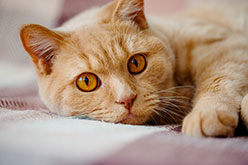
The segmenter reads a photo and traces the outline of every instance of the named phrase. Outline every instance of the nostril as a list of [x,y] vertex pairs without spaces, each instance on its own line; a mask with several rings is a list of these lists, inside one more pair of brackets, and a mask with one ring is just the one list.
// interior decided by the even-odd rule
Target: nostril
[[136,99],[137,95],[131,94],[130,96],[121,98],[118,102],[117,100],[116,103],[121,104],[123,104],[126,109],[130,111],[133,105],[134,100]]

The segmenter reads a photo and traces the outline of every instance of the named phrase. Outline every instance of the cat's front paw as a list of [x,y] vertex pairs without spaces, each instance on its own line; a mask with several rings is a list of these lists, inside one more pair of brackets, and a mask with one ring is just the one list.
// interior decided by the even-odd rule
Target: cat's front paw
[[238,113],[235,111],[231,110],[216,110],[211,109],[207,110],[197,110],[193,111],[184,118],[182,132],[185,134],[193,136],[206,136],[210,137],[225,136],[232,136],[234,135],[234,131],[237,126],[238,122]]

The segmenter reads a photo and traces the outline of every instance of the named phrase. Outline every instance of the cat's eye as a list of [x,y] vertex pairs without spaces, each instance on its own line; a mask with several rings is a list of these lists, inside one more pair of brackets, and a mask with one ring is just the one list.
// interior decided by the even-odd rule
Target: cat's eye
[[100,81],[99,79],[95,74],[91,73],[83,73],[77,78],[76,83],[77,86],[81,91],[86,92],[91,92],[97,89],[100,85]]
[[133,56],[129,59],[128,64],[128,69],[131,74],[138,74],[142,72],[146,69],[147,63],[145,56],[140,54],[138,54]]

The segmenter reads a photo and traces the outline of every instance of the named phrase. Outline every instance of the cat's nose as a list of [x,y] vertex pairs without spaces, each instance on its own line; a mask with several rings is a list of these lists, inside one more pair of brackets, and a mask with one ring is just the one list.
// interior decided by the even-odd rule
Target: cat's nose
[[121,104],[123,104],[126,109],[130,112],[131,109],[134,101],[136,99],[137,95],[133,94],[129,95],[131,96],[121,98],[118,102],[117,100],[116,103]]

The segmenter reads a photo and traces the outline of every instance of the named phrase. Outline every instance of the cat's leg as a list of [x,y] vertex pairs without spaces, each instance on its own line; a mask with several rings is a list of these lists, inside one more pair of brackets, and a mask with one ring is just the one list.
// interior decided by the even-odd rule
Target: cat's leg
[[[215,41],[198,46],[194,46],[189,53],[190,59],[190,70],[192,78],[196,87],[195,94],[193,100],[193,107],[191,112],[184,118],[182,131],[186,134],[197,136],[232,136],[238,124],[240,109],[241,111],[241,101],[248,92],[248,38],[243,34],[236,34],[227,34],[225,39],[215,42]],[[242,110],[243,117],[247,122],[247,112],[246,107]]]
[[[238,124],[240,110],[241,108],[241,103],[243,98],[247,92],[248,88],[248,56],[243,56],[243,54],[236,55],[233,49],[231,53],[226,55],[221,57],[223,58],[215,59],[211,64],[206,57],[205,61],[197,66],[198,70],[196,70],[196,76],[194,77],[196,86],[196,92],[193,101],[193,106],[192,110],[185,118],[183,122],[183,126],[182,131],[186,134],[196,136],[232,136],[234,133],[234,131]],[[247,121],[248,107],[242,109],[243,118]],[[209,62],[209,64],[204,66],[204,62]],[[230,56],[232,52],[235,56]]]
[[244,122],[245,123],[247,128],[248,128],[248,94],[245,94],[247,95],[243,98],[241,106],[241,117]]

